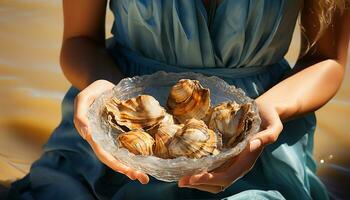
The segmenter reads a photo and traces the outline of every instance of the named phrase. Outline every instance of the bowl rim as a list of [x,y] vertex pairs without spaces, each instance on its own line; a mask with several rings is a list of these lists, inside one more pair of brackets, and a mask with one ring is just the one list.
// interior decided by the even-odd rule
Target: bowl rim
[[[249,102],[253,104],[252,109],[257,113],[254,120],[256,120],[259,128],[261,124],[261,120],[259,114],[258,107],[254,100],[245,94],[245,93],[241,88],[237,88],[236,86],[228,84],[226,81],[216,76],[207,76],[203,74],[195,72],[179,72],[181,73],[172,72],[158,71],[156,73],[138,76],[128,77],[121,79],[118,84],[111,89],[104,92],[100,94],[89,108],[88,113],[90,113],[89,117],[89,123],[91,119],[91,114],[96,115],[97,112],[93,111],[94,106],[98,101],[115,96],[115,92],[118,92],[116,88],[122,88],[125,84],[129,84],[131,83],[136,84],[148,80],[152,79],[152,77],[165,76],[172,76],[177,78],[182,77],[197,77],[197,79],[205,79],[209,82],[214,82],[218,85],[222,86],[223,89],[229,89],[226,92],[234,93],[245,100],[243,103]],[[147,156],[140,155],[136,155],[130,152],[126,148],[121,148],[116,144],[117,151],[128,156],[128,157],[136,162],[140,161],[141,162],[149,161],[150,159],[154,162],[169,166],[169,169],[175,168],[179,166],[172,164],[175,163],[179,163],[179,165],[184,162],[195,163],[211,163],[226,157],[225,160],[226,160],[241,153],[248,143],[248,141],[252,136],[258,132],[258,130],[250,130],[243,140],[239,142],[233,147],[224,151],[220,151],[220,153],[216,155],[210,155],[206,156],[196,159],[189,158],[182,156],[176,158],[170,159],[164,159],[153,155]],[[92,133],[92,139],[99,145],[108,153],[125,165],[129,166],[129,164],[116,156],[102,145],[96,133]],[[233,151],[237,151],[238,147],[239,149],[237,153],[232,154]],[[103,117],[99,116],[100,120],[103,121]],[[101,110],[103,106],[100,106],[99,110]],[[143,171],[145,169],[137,169]],[[108,133],[101,133],[104,134],[110,134]],[[227,156],[231,153],[231,156]],[[210,162],[209,160],[215,160]]]

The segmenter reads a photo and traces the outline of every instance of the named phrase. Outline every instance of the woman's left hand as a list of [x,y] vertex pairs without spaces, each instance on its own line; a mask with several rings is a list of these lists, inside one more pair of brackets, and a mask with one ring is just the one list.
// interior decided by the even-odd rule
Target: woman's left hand
[[252,138],[247,146],[238,156],[234,157],[219,167],[210,172],[206,172],[198,174],[191,176],[186,176],[181,178],[178,183],[178,187],[185,187],[192,188],[213,193],[218,193],[224,190],[244,175],[251,170],[260,154],[265,146],[272,143],[276,141],[279,135],[282,130],[283,126],[279,116],[275,108],[271,105],[267,103],[261,103],[258,101],[256,101],[259,109],[259,112],[262,122],[261,126],[263,130],[258,133]]

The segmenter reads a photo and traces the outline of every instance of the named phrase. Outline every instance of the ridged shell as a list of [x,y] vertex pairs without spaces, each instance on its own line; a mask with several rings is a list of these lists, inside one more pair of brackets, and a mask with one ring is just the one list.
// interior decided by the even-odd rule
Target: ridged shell
[[123,133],[117,136],[117,142],[118,142],[120,146],[125,148],[136,155],[142,155],[146,156],[154,154],[153,153],[153,148],[155,141],[149,134],[141,130],[135,130],[124,133]]
[[165,113],[165,115],[163,119],[160,123],[161,124],[171,124],[169,125],[175,124],[173,116],[171,114]]
[[189,158],[200,158],[204,156],[211,155],[217,155],[219,152],[218,147],[219,139],[217,134],[213,131],[209,129],[203,121],[199,120],[193,118],[186,121],[183,128],[176,132],[168,147],[170,156],[173,157],[185,156]]
[[168,126],[173,125],[175,124],[173,116],[167,113],[166,112],[164,117],[160,122],[160,123],[147,130],[148,133],[153,137],[155,137],[155,134],[158,130],[160,126]]
[[210,106],[210,93],[209,89],[203,88],[197,80],[182,79],[171,88],[167,102],[167,106],[169,109],[170,113],[174,115],[174,116],[180,123],[184,123],[188,119],[194,118],[197,119],[202,119],[206,114]]
[[211,129],[222,134],[223,142],[225,147],[232,147],[239,139],[241,137],[251,128],[252,122],[252,118],[251,103],[240,105],[235,102],[223,102],[215,107],[211,109],[211,110],[206,118],[208,126]]
[[161,107],[156,99],[151,96],[147,95],[142,95],[132,98],[125,101],[120,101],[116,98],[112,98],[111,101],[107,102],[105,106],[105,111],[109,124],[121,132],[126,132],[132,130],[138,129],[147,130],[157,125],[164,119],[165,115],[165,110]]
[[154,153],[158,157],[166,159],[170,157],[169,155],[168,146],[172,138],[178,130],[182,128],[183,126],[184,125],[170,124],[161,124],[154,135],[155,140]]

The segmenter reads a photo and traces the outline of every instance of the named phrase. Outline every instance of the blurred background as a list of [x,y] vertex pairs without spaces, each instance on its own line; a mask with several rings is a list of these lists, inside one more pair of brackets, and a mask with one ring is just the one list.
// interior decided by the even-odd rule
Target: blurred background
[[[63,26],[62,6],[60,0],[0,0],[0,7],[0,185],[7,187],[14,181],[24,176],[29,170],[31,163],[36,160],[41,153],[41,148],[60,121],[60,104],[63,97],[70,85],[63,75],[59,65],[59,55]],[[347,186],[350,181],[350,76],[348,68],[341,88],[335,97],[324,107],[317,111],[318,123],[315,139],[315,150],[314,155],[319,167],[318,174],[325,183],[335,199],[349,196]],[[292,66],[294,64],[299,50],[299,28],[297,26],[289,52],[286,57]],[[110,30],[113,19],[112,15],[108,12],[106,31],[108,38],[110,35]]]

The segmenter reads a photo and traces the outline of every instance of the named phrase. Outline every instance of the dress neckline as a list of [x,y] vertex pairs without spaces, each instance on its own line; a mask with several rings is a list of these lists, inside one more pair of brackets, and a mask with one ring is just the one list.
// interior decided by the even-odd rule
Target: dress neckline
[[210,6],[211,2],[215,1],[213,2],[216,3],[216,5],[218,5],[223,1],[221,0],[202,0],[204,7],[206,7],[207,11]]
[[218,13],[225,2],[225,0],[207,0],[208,6],[206,4],[206,0],[198,0],[200,1],[200,5],[203,7],[205,14],[206,12],[207,20],[208,30],[211,30],[211,26],[212,27],[215,20],[216,14]]

